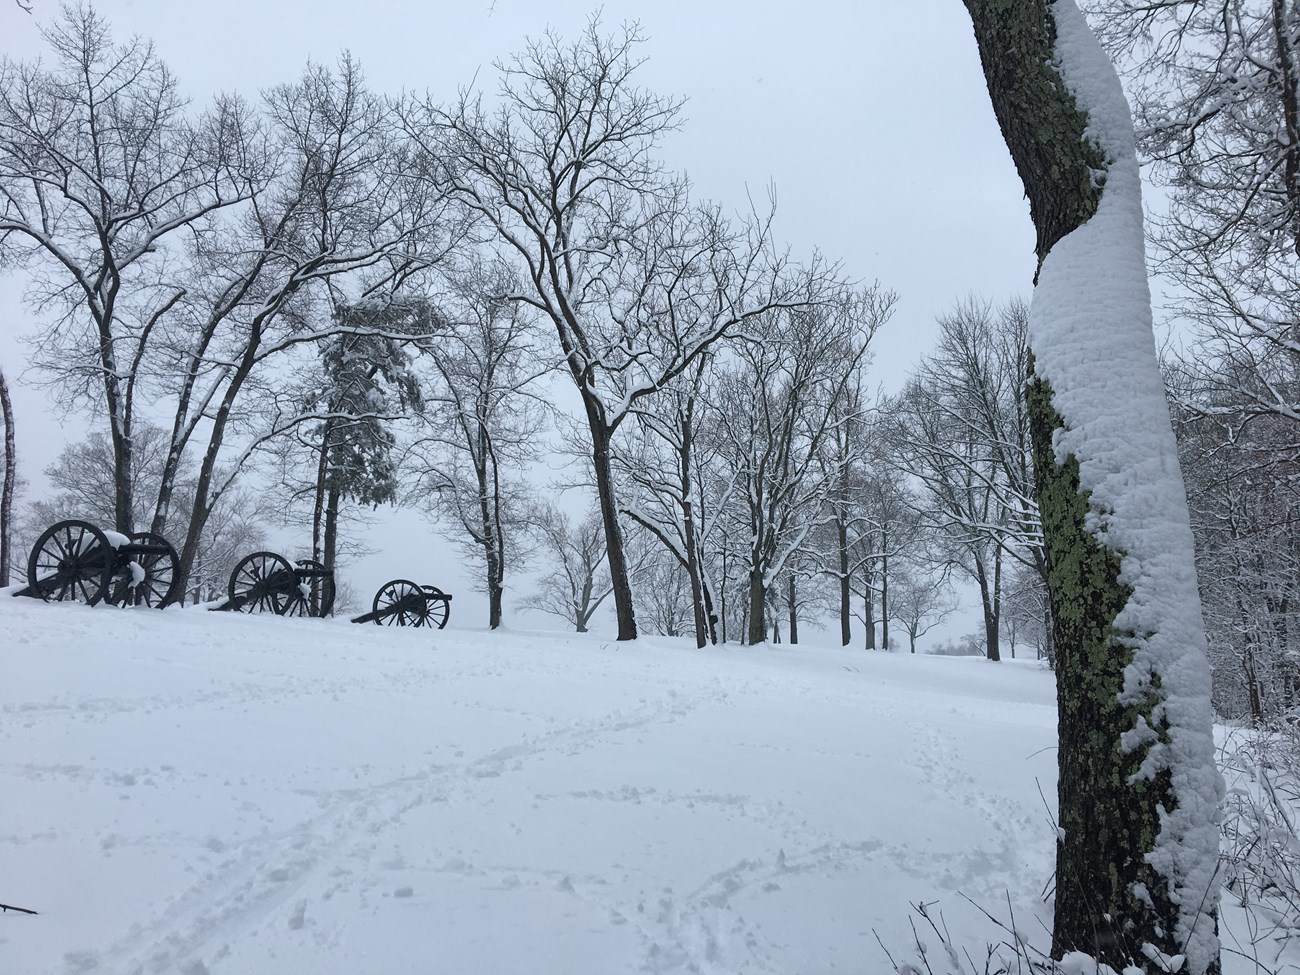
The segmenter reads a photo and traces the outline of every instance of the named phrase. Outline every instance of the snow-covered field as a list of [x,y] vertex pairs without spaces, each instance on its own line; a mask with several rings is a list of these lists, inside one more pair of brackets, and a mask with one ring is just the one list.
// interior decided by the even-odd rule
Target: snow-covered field
[[649,638],[630,646],[587,635],[408,630],[186,610],[111,610],[0,597],[0,901],[36,909],[39,916],[0,914],[0,973],[363,973],[880,972],[889,968],[873,931],[893,950],[910,946],[909,901],[938,901],[954,933],[980,944],[994,933],[957,892],[1004,914],[1008,889],[1020,927],[1034,933],[1049,915],[1040,895],[1051,874],[1054,832],[1039,792],[1054,797],[1054,679],[1034,665],[789,647],[696,650],[688,642]]

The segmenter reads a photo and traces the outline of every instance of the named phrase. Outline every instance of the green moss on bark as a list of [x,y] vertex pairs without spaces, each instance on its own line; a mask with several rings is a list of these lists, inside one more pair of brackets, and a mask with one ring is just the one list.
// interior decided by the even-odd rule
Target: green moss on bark
[[[1080,486],[1078,461],[1072,456],[1057,464],[1052,435],[1064,425],[1052,402],[1052,390],[1046,381],[1032,377],[1026,390],[1033,437],[1034,466],[1043,521],[1057,655],[1060,751],[1058,791],[1060,836],[1057,851],[1057,898],[1053,953],[1058,958],[1070,950],[1085,951],[1121,970],[1125,963],[1142,959],[1141,945],[1150,942],[1170,955],[1179,952],[1164,921],[1177,915],[1156,872],[1146,863],[1144,854],[1154,848],[1159,828],[1159,808],[1173,803],[1168,771],[1146,780],[1137,777],[1147,746],[1125,751],[1119,733],[1136,727],[1141,716],[1148,722],[1157,699],[1158,683],[1139,705],[1123,706],[1119,699],[1126,669],[1133,660],[1132,635],[1116,630],[1113,623],[1133,592],[1119,581],[1121,555],[1105,547],[1087,527],[1090,497]],[[1162,739],[1165,728],[1152,727]]]

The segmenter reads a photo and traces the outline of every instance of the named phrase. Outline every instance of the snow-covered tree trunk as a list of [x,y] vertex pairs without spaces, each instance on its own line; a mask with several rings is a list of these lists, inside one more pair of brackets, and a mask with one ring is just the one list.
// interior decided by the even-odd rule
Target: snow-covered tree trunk
[[1141,192],[1132,122],[1117,76],[1073,0],[967,0],[993,104],[1026,191],[1038,237],[1040,267],[1029,322],[1034,369],[1029,390],[1035,469],[1045,538],[1058,664],[1060,807],[1053,953],[1058,958],[1081,951],[1119,970],[1130,964],[1150,972],[1171,970],[1161,959],[1184,954],[1189,975],[1218,972],[1216,860],[1222,784],[1214,763],[1210,686],[1186,502],[1154,347],[1144,258]]

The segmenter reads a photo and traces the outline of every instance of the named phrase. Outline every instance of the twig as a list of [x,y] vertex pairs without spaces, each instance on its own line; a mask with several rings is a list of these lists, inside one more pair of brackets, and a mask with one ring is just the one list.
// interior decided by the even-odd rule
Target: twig
[[11,911],[13,911],[30,915],[38,915],[37,911],[2,903],[0,903],[0,913]]

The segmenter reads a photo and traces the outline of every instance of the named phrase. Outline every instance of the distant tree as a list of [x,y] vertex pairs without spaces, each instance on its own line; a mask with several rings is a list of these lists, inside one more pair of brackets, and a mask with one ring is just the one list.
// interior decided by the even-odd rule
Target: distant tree
[[589,623],[600,606],[612,593],[613,587],[606,564],[605,539],[600,512],[593,508],[576,524],[560,509],[549,502],[537,506],[533,520],[533,528],[538,546],[551,567],[538,581],[535,591],[525,601],[525,605],[566,620],[580,633],[587,632]]
[[550,33],[498,66],[502,77],[493,109],[467,93],[449,109],[428,104],[407,110],[408,132],[428,142],[427,167],[445,175],[457,196],[525,267],[524,287],[513,298],[532,307],[554,328],[564,365],[581,399],[607,549],[620,641],[636,638],[634,602],[611,462],[612,439],[640,401],[667,385],[732,328],[769,308],[793,302],[770,247],[768,222],[753,221],[737,228],[715,206],[692,202],[686,178],[668,174],[652,152],[663,135],[677,126],[682,102],[636,86],[640,31],[634,24],[609,37],[594,18],[578,41],[568,45]]
[[[833,483],[828,498],[829,518],[813,546],[821,553],[821,572],[834,581],[837,591],[841,646],[848,646],[852,640],[851,622],[854,615],[853,591],[855,579],[869,571],[866,561],[870,558],[871,546],[867,544],[863,487],[876,450],[876,432],[878,428],[867,408],[865,386],[865,363],[861,363],[857,375],[851,377],[834,409],[841,414],[831,426],[822,463]],[[869,644],[874,642],[874,617],[867,625],[872,629]]]
[[868,351],[875,331],[887,319],[893,298],[872,288],[854,297],[826,295],[818,304],[804,308],[772,311],[751,323],[730,351],[728,366],[721,371],[713,389],[713,421],[728,479],[735,483],[734,496],[748,523],[743,555],[747,567],[748,643],[760,643],[766,638],[767,608],[773,585],[816,526],[825,519],[827,501],[838,480],[824,469],[825,446],[835,424],[850,421],[841,404]]
[[909,651],[916,654],[916,640],[943,622],[959,607],[945,571],[930,564],[914,561],[902,567],[895,566],[891,605],[892,615],[903,627],[909,638]]
[[694,365],[637,408],[637,423],[613,457],[628,487],[621,512],[660,542],[685,571],[691,594],[693,625],[697,648],[718,640],[714,604],[715,583],[710,577],[707,544],[718,522],[705,486],[711,476],[710,463],[717,451],[702,427],[711,422],[705,391],[713,376],[711,356],[701,356]]
[[637,574],[637,590],[638,614],[648,631],[671,637],[683,636],[694,626],[691,586],[687,571],[673,553],[657,542],[650,542]]
[[526,551],[530,492],[521,473],[542,449],[547,410],[539,380],[553,370],[553,359],[541,351],[536,316],[525,306],[507,297],[517,291],[517,278],[503,262],[472,261],[449,276],[449,293],[441,300],[439,334],[424,346],[422,361],[430,367],[425,389],[426,406],[407,467],[416,471],[414,493],[426,507],[442,517],[450,535],[465,543],[466,550],[483,564],[482,588],[488,597],[488,623],[493,630],[502,624],[506,574],[519,566]]
[[[1300,539],[1296,529],[1300,522],[1300,470],[1295,451],[1295,421],[1279,414],[1257,414],[1251,398],[1232,388],[1233,374],[1206,376],[1211,370],[1193,354],[1168,371],[1197,547],[1198,573],[1214,668],[1214,700],[1221,714],[1266,725],[1291,714],[1300,703]],[[1251,379],[1239,369],[1234,378],[1245,386]]]
[[9,582],[13,526],[12,515],[17,476],[15,431],[12,404],[8,385],[2,369],[0,369],[0,424],[4,429],[3,452],[3,468],[0,472],[0,587],[8,586]]
[[1219,809],[1224,789],[1215,764],[1208,667],[1185,496],[1151,329],[1151,306],[1145,271],[1141,186],[1131,117],[1114,69],[1073,0],[967,0],[992,104],[1028,198],[1040,263],[1030,316],[1031,374],[1028,407],[1055,635],[1059,721],[1058,823],[1053,958],[1080,951],[1115,969],[1167,970],[1175,956],[1188,975],[1208,975],[1221,970],[1216,929]]
[[850,549],[853,561],[859,567],[856,576],[851,576],[860,609],[854,610],[866,627],[865,649],[876,649],[875,625],[878,620],[881,627],[880,649],[889,650],[893,645],[890,635],[890,622],[893,618],[891,584],[894,566],[909,559],[919,542],[920,526],[917,498],[897,475],[876,470],[855,487],[855,502],[860,512],[855,523],[855,537]]
[[1033,648],[1037,659],[1047,659],[1050,665],[1054,663],[1050,635],[1051,631],[1050,606],[1045,582],[1037,572],[1022,565],[1014,567],[1004,583],[1000,624],[1012,657],[1016,657],[1016,646],[1027,645]]
[[929,527],[942,536],[951,561],[979,587],[989,659],[998,661],[1004,566],[1020,563],[1047,577],[1038,510],[1034,497],[1028,416],[1023,389],[1027,365],[1028,308],[1015,300],[995,310],[987,301],[971,296],[939,319],[940,335],[937,348],[923,359],[894,406],[900,464],[923,484],[922,515]]

